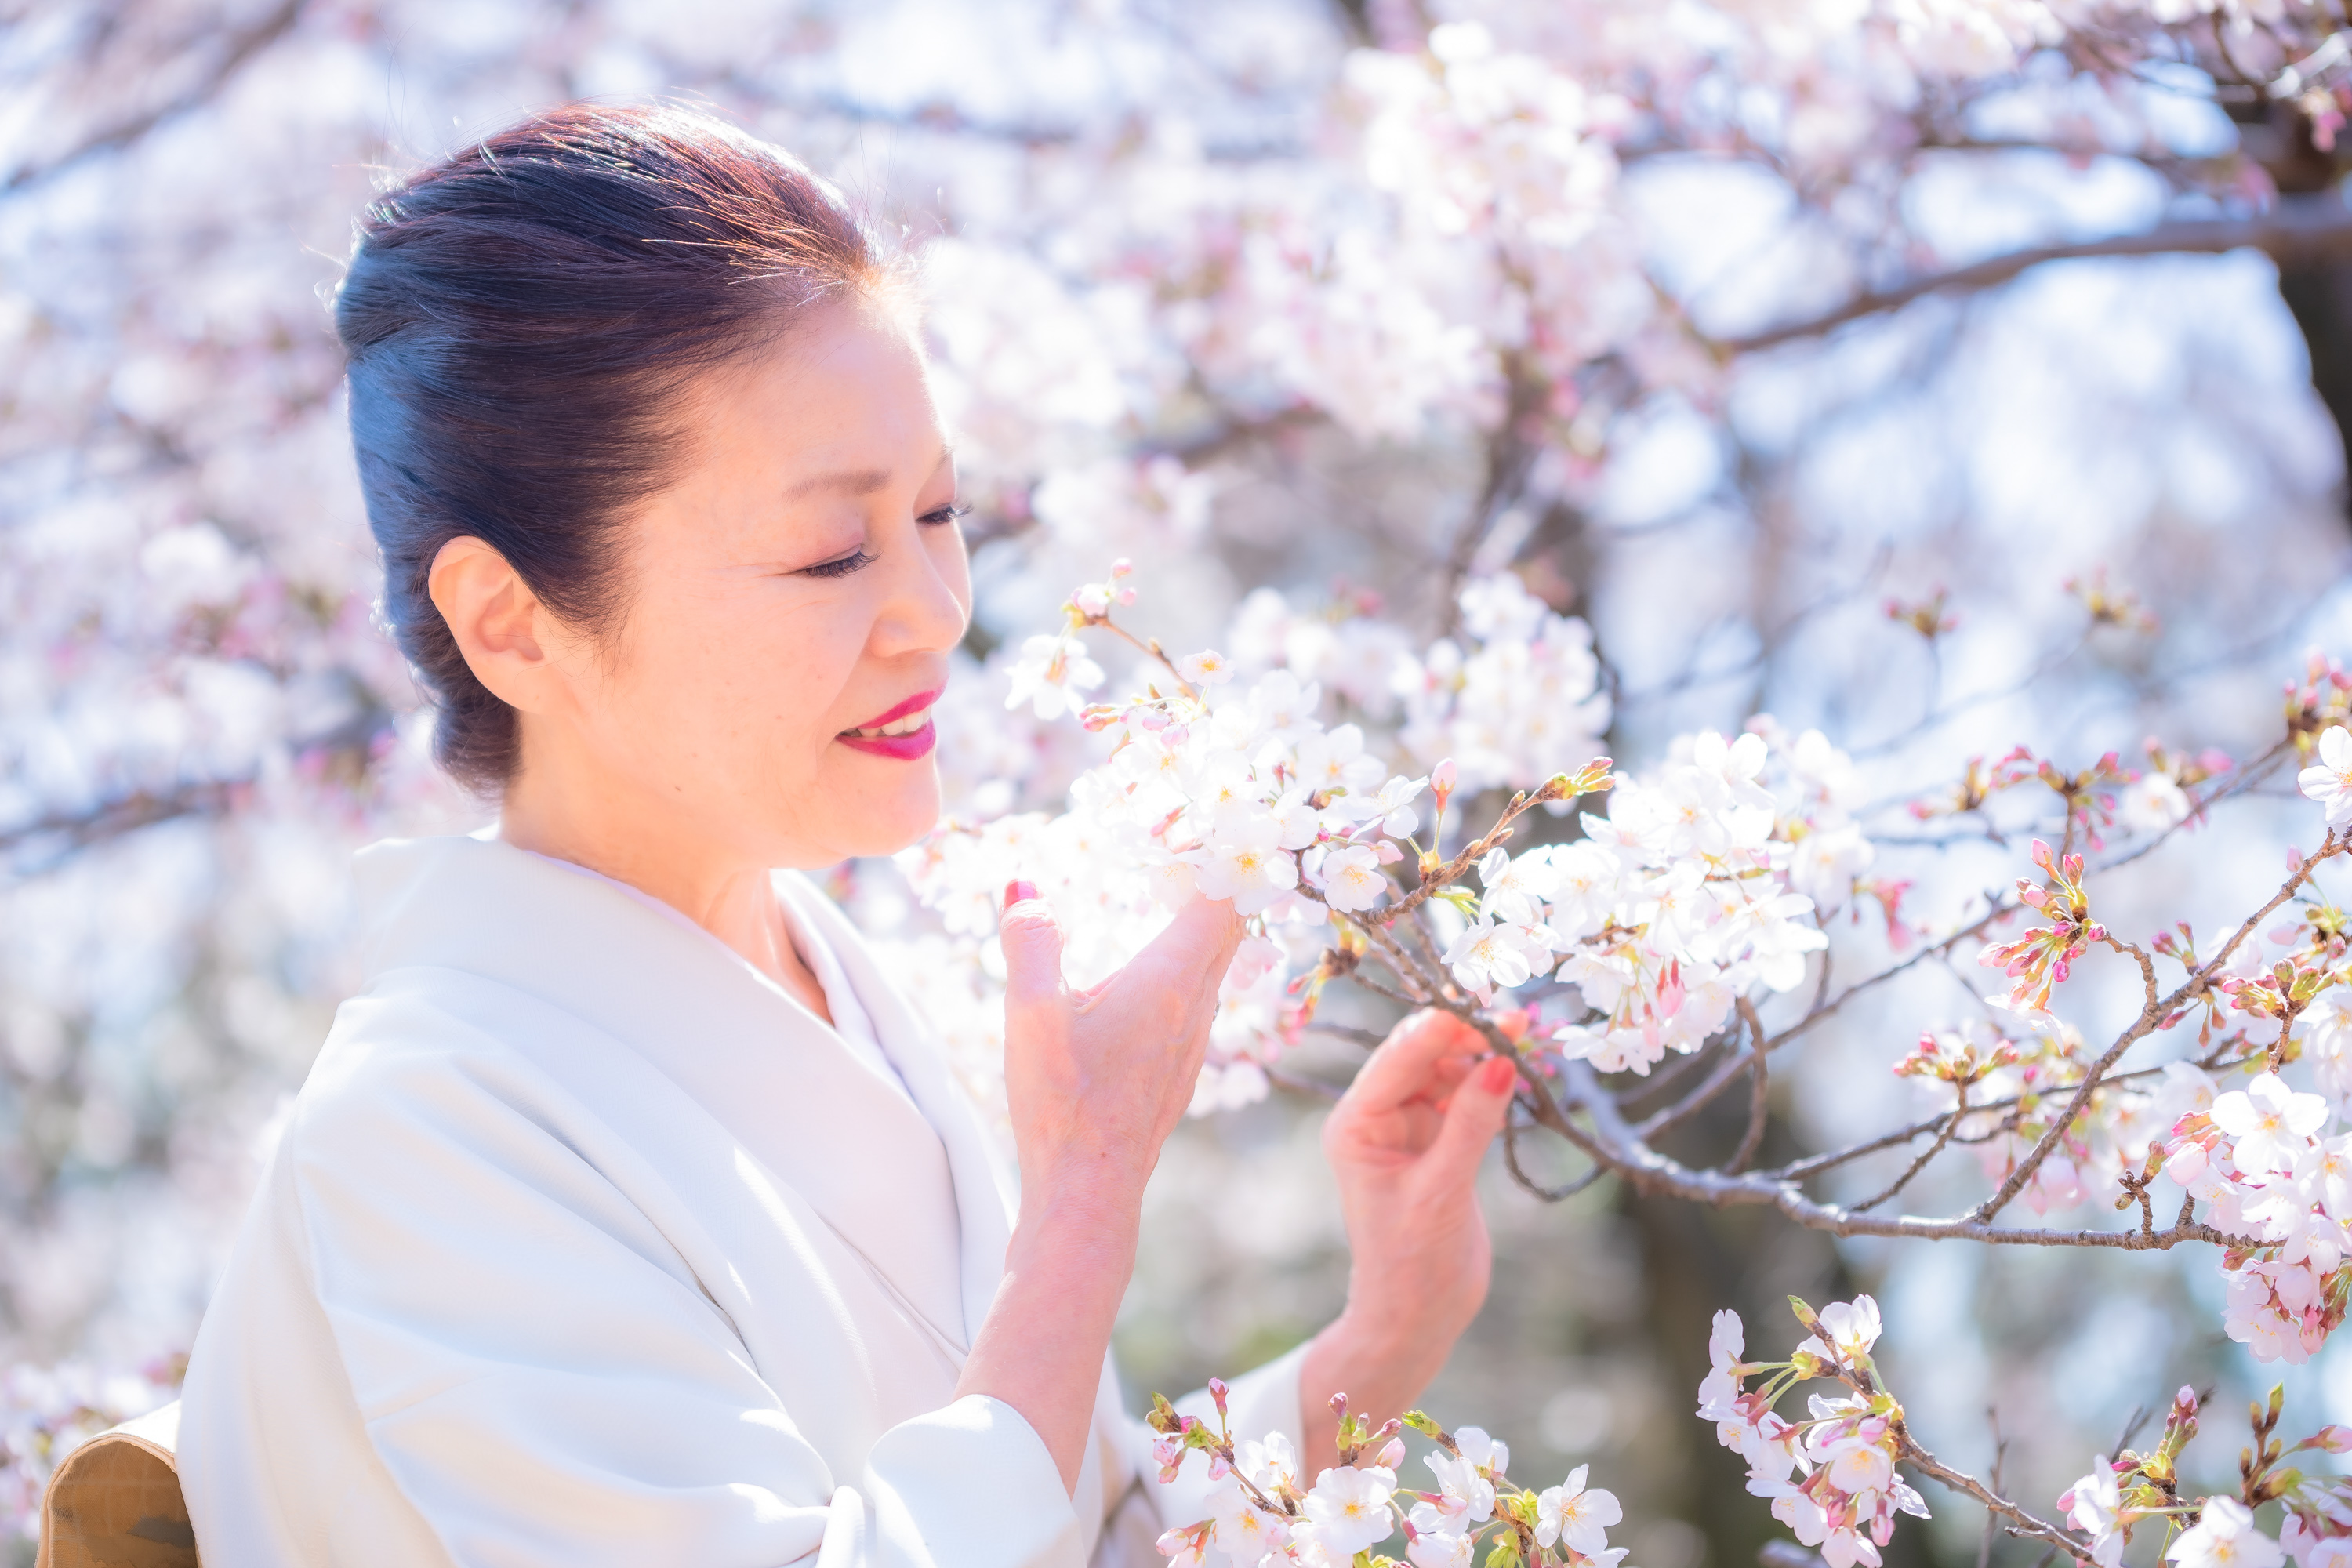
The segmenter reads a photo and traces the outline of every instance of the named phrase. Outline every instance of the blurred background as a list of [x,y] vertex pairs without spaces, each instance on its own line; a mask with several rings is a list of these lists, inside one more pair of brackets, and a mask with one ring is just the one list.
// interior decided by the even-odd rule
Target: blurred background
[[[2025,742],[2078,768],[2110,748],[2264,749],[2307,647],[2352,649],[2342,421],[2352,405],[2352,214],[2341,198],[2342,21],[2328,5],[2101,5],[2021,0],[7,0],[0,5],[0,1438],[19,1458],[70,1410],[133,1404],[187,1344],[278,1113],[352,984],[347,857],[378,837],[475,827],[491,815],[434,774],[416,693],[373,616],[377,577],[351,469],[327,301],[371,195],[455,146],[564,100],[670,96],[709,106],[800,153],[924,263],[938,387],[962,444],[980,600],[950,782],[967,819],[1053,802],[1079,752],[1003,708],[1003,644],[1048,626],[1069,587],[1131,558],[1147,627],[1175,647],[1313,626],[1322,605],[1368,602],[1434,637],[1467,574],[1505,571],[1592,627],[1615,708],[1610,751],[1639,767],[1679,732],[1771,715],[1850,749],[1869,800],[1916,791]],[[1636,1568],[1745,1568],[1774,1526],[1692,1408],[1711,1311],[1739,1307],[1759,1352],[1794,1338],[1781,1298],[1875,1290],[1888,1310],[1888,1369],[1931,1447],[1979,1473],[1993,1467],[2038,1507],[2185,1381],[2223,1395],[2197,1462],[2226,1473],[2239,1439],[2231,1402],[2265,1379],[2221,1334],[2214,1259],[1833,1243],[1748,1211],[1701,1213],[1600,1186],[1546,1208],[1496,1174],[1494,1298],[1427,1405],[1506,1436],[1531,1485],[1582,1462],[1624,1499]],[[1187,1126],[1163,1164],[1120,1349],[1137,1395],[1247,1366],[1319,1327],[1345,1292],[1336,1203],[1316,1146],[1321,1100],[1297,1093]],[[1768,1160],[1891,1125],[1922,1108],[1885,1068],[1985,989],[1962,954],[1839,1014],[1778,1089]],[[2136,868],[2112,923],[2235,920],[2276,876],[2289,819],[2263,793]],[[1895,865],[1921,921],[2016,874],[2013,852],[1981,843]],[[1979,1563],[1980,1512],[1930,1488],[1935,1525],[1898,1534],[1891,1562]],[[2352,1354],[2338,1347],[2290,1380],[2291,1425],[2352,1417]],[[1955,1154],[1907,1201],[1931,1213],[1980,1192],[1975,1162]],[[1737,1142],[1730,1110],[1684,1130],[1695,1151]],[[1343,1079],[1353,1058],[1326,1040],[1298,1073]],[[898,908],[875,867],[859,907]]]

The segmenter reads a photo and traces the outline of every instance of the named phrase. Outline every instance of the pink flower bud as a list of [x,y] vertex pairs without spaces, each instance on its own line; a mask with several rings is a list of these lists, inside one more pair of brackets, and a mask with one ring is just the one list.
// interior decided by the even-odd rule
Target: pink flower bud
[[1402,1466],[1406,1455],[1406,1448],[1402,1437],[1391,1437],[1381,1449],[1374,1462],[1378,1467],[1393,1470]]
[[2205,1170],[2209,1162],[2207,1151],[2201,1143],[2191,1140],[2183,1142],[2166,1154],[2164,1173],[2184,1188],[2196,1180]]
[[1228,1386],[1223,1381],[1212,1377],[1206,1385],[1214,1405],[1221,1416],[1226,1413]]
[[1455,789],[1457,775],[1456,764],[1450,756],[1440,761],[1433,768],[1430,776],[1431,787],[1441,798],[1449,795]]
[[2334,1454],[2352,1453],[2352,1428],[2340,1425],[2329,1425],[2319,1429],[2311,1439],[2314,1445]]

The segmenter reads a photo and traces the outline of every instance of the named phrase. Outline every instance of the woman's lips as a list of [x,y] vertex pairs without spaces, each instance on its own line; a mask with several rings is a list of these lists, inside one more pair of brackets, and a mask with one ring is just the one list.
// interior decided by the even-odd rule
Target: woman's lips
[[919,729],[907,734],[892,736],[867,736],[845,733],[837,738],[840,742],[856,750],[876,755],[903,760],[916,759],[929,753],[936,742],[935,725],[928,721]]
[[[927,712],[940,696],[939,689],[914,695],[864,723],[836,736],[841,742],[862,752],[908,761],[929,753],[936,742],[936,731]],[[920,725],[893,735],[876,732],[919,714],[923,715]]]
[[933,689],[914,694],[880,714],[845,731],[845,734],[876,730],[913,713],[934,705],[944,689]]

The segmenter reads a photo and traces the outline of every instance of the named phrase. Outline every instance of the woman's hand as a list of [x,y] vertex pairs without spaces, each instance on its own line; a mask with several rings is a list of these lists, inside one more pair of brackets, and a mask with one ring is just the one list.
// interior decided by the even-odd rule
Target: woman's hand
[[1017,1410],[1042,1439],[1068,1487],[1075,1489],[1117,1308],[1132,1273],[1142,1191],[1164,1142],[1191,1101],[1222,982],[1243,930],[1229,903],[1195,899],[1145,951],[1106,983],[1076,994],[1062,980],[1060,928],[1033,889],[1015,883],[1000,930],[1007,967],[1005,1060],[1007,1097],[1022,1177],[1020,1210],[999,1289],[958,1383],[957,1394],[990,1396]]
[[1339,1184],[1352,1259],[1348,1302],[1341,1317],[1315,1340],[1302,1371],[1302,1406],[1310,1464],[1328,1452],[1337,1426],[1328,1399],[1344,1390],[1355,1413],[1381,1421],[1407,1408],[1434,1375],[1486,1299],[1493,1252],[1474,1185],[1485,1152],[1505,1122],[1517,1075],[1508,1058],[1489,1056],[1486,1037],[1450,1014],[1425,1010],[1404,1019],[1372,1054],[1327,1121],[1322,1142]]
[[1076,1183],[1083,1191],[1122,1201],[1138,1201],[1160,1148],[1188,1107],[1205,1052],[1220,987],[1244,929],[1229,904],[1194,897],[1150,945],[1107,981],[1085,992],[1072,992],[1062,980],[1062,935],[1052,911],[1025,883],[1012,886],[1000,931],[1007,968],[1005,1064],[1007,1098],[1024,1190]]

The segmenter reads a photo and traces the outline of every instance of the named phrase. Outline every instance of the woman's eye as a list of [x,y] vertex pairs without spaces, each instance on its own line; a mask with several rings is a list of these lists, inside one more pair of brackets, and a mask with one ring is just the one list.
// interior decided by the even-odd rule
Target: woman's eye
[[802,574],[821,578],[837,578],[857,571],[871,563],[877,557],[861,548],[851,554],[803,569]]
[[952,503],[919,516],[918,521],[925,525],[939,526],[953,522],[969,514],[972,509],[968,503]]

